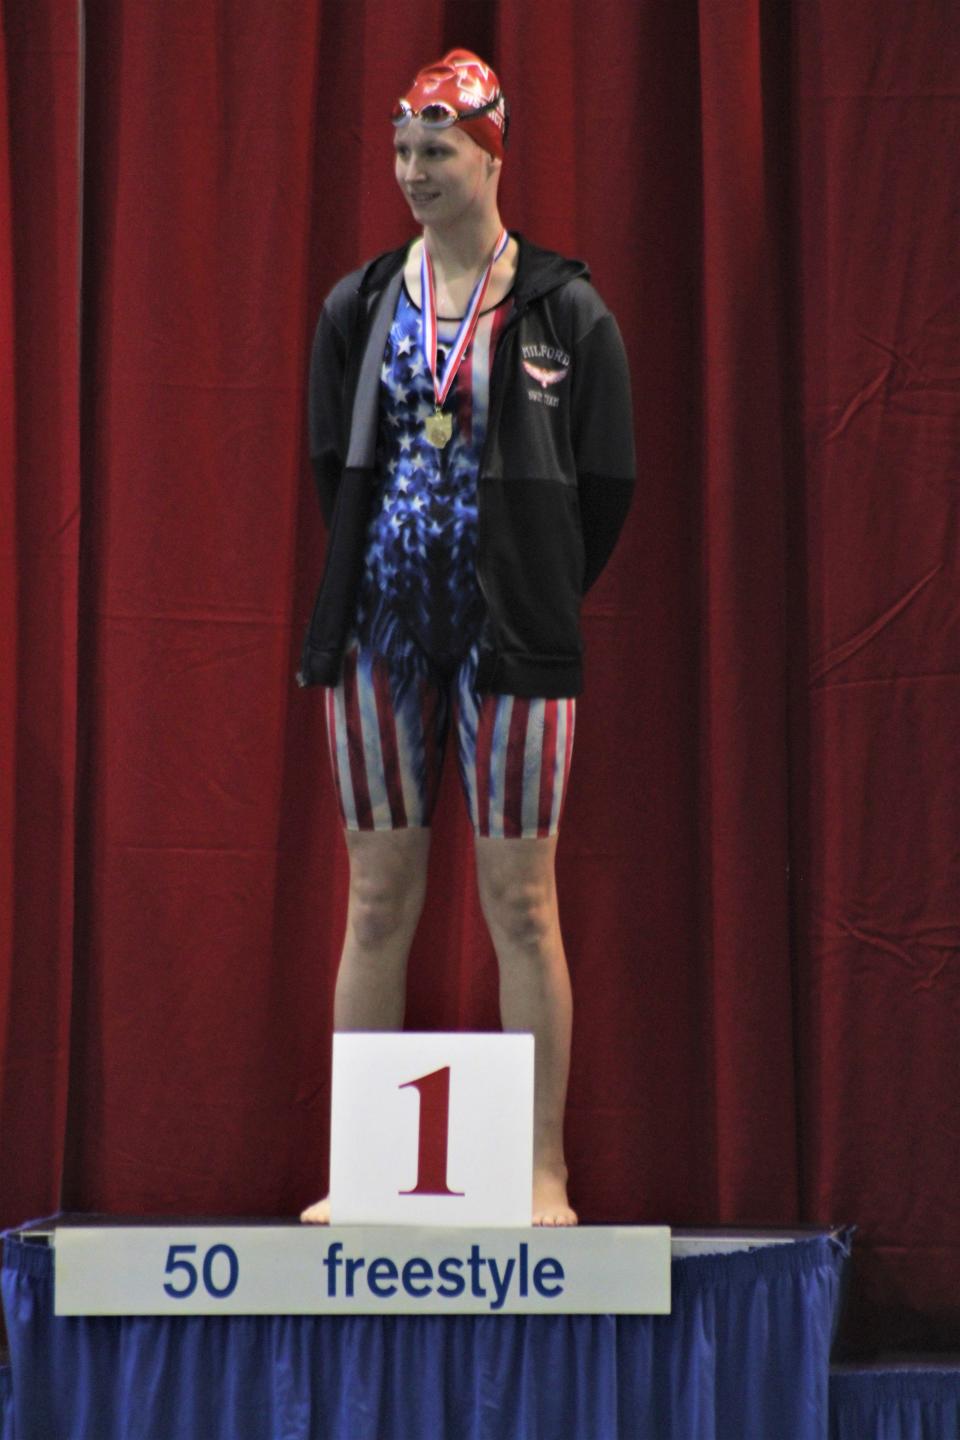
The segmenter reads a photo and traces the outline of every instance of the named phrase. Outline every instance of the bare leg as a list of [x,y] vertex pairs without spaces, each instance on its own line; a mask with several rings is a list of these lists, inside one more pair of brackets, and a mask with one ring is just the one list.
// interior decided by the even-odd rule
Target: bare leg
[[535,1043],[533,1224],[574,1225],[578,1220],[567,1199],[567,1172],[563,1149],[563,1122],[569,1064],[572,1012],[569,976],[560,932],[554,871],[556,839],[499,839],[478,837],[476,843],[477,869],[481,903],[499,961],[501,1019],[505,1031],[533,1031]]
[[[399,1030],[403,1027],[407,957],[422,908],[425,891],[430,830],[423,828],[376,832],[345,832],[350,864],[349,896],[344,944],[335,988],[334,1030]],[[302,1212],[301,1221],[317,1224],[330,1223],[329,1199],[325,1197]]]

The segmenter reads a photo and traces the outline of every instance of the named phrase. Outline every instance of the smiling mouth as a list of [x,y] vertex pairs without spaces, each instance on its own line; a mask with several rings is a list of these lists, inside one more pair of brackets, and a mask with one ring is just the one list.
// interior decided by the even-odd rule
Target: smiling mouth
[[416,204],[427,203],[439,197],[439,192],[418,192],[409,194],[411,201]]

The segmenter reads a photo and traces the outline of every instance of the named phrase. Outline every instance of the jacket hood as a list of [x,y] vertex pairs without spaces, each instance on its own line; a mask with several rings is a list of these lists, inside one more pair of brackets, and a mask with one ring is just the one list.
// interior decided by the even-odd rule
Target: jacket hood
[[[510,232],[518,242],[518,266],[514,289],[516,308],[521,309],[534,300],[563,285],[573,278],[590,279],[590,272],[586,264],[579,260],[566,258],[552,251],[540,247],[527,240],[519,232]],[[369,294],[381,290],[393,275],[404,265],[409,249],[409,244],[377,256],[362,272],[357,288],[361,294]]]

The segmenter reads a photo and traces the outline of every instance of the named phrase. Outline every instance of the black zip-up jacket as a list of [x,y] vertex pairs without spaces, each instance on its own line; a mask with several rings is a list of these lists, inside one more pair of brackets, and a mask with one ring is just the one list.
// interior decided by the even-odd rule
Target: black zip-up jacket
[[[629,378],[623,345],[615,320],[590,284],[584,264],[534,246],[520,236],[513,311],[498,340],[491,376],[487,432],[478,478],[478,580],[490,617],[480,641],[479,690],[547,698],[577,695],[582,686],[582,652],[579,622],[581,598],[606,564],[626,516],[634,479],[634,453]],[[333,685],[338,681],[343,650],[355,615],[375,474],[381,363],[400,288],[408,246],[380,256],[338,282],[324,303],[313,342],[308,403],[310,454],[329,535],[325,571],[305,640],[299,684]]]

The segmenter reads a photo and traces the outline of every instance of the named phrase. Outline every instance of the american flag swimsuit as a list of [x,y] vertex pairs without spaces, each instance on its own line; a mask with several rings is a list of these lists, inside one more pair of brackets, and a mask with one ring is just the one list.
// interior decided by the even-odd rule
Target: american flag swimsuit
[[[446,403],[454,417],[452,440],[441,450],[427,442],[422,422],[434,409],[433,386],[421,352],[421,313],[402,287],[381,368],[377,473],[381,480],[369,525],[355,627],[344,658],[340,683],[326,692],[327,730],[342,819],[349,830],[385,830],[430,825],[448,729],[454,720],[458,765],[472,824],[478,836],[520,838],[544,837],[557,834],[569,771],[575,720],[574,699],[525,699],[476,691],[477,642],[486,619],[476,575],[477,477],[486,431],[490,373],[497,340],[510,313],[510,297],[482,314]],[[438,364],[441,368],[459,324],[438,319]]]

